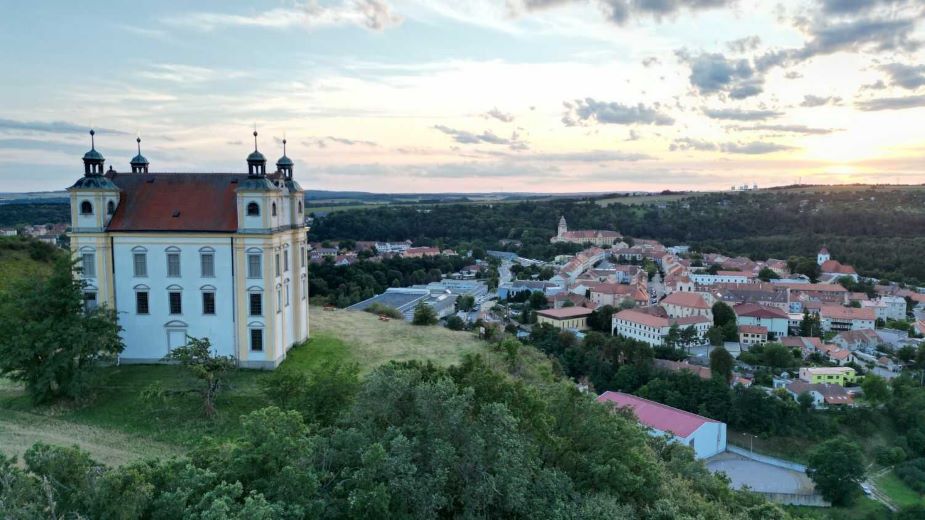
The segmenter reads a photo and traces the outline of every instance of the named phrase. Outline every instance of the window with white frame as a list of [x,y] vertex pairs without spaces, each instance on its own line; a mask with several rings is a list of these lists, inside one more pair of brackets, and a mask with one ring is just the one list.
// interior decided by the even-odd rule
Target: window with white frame
[[167,251],[167,277],[181,277],[180,251],[175,248]]
[[182,292],[175,289],[168,290],[169,313],[175,315],[182,314]]
[[95,253],[89,252],[83,252],[81,258],[81,262],[82,272],[85,277],[96,277]]
[[262,293],[258,292],[250,292],[249,295],[249,316],[262,316]]
[[134,251],[133,254],[133,272],[135,277],[147,277],[147,256],[146,252],[142,251]]
[[215,267],[214,263],[215,257],[214,252],[210,249],[205,249],[201,251],[200,255],[201,277],[206,278],[211,278],[215,276]]
[[263,328],[250,328],[250,351],[263,351],[264,347],[263,342]]
[[83,295],[84,307],[87,312],[91,311],[97,308],[98,304],[97,299],[97,292],[90,290],[88,291],[84,291]]
[[150,313],[149,298],[149,292],[146,288],[144,289],[136,289],[135,295],[136,297],[136,314],[146,315]]
[[202,296],[202,313],[205,315],[216,315],[215,294],[215,290],[211,288],[207,289],[203,289]]
[[247,255],[248,263],[248,269],[247,274],[248,278],[262,278],[261,270],[261,253],[250,253]]

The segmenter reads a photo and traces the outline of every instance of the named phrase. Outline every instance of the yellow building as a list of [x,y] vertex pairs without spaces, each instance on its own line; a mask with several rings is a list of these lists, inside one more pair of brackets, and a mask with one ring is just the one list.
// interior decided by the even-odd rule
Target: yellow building
[[853,383],[856,379],[856,374],[854,369],[849,367],[802,367],[799,372],[799,379],[811,384],[836,384],[844,387],[848,383]]
[[588,328],[587,321],[588,316],[592,315],[592,310],[584,307],[564,307],[559,309],[537,310],[537,324],[549,324],[557,328],[564,330],[568,329],[585,330]]

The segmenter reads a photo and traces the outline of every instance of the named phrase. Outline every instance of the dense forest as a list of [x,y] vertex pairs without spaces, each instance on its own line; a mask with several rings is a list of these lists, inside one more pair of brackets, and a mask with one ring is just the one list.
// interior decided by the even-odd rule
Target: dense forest
[[612,204],[603,207],[590,200],[570,200],[483,205],[476,204],[423,207],[386,207],[356,211],[333,213],[318,221],[310,234],[313,239],[399,240],[410,239],[421,244],[439,242],[450,247],[465,243],[477,243],[492,248],[499,247],[499,239],[521,240],[520,255],[550,259],[558,250],[547,241],[555,232],[558,217],[564,214],[571,229],[615,229],[630,237],[656,239],[668,244],[687,244],[708,252],[712,251],[761,259],[772,257],[784,259],[794,255],[814,257],[820,247],[826,244],[836,259],[855,266],[863,275],[912,283],[925,283],[925,190],[882,190],[860,189],[856,191],[759,192],[706,194],[664,204],[634,205]]
[[60,203],[32,203],[0,204],[0,227],[11,227],[23,225],[34,225],[64,223],[70,223],[70,206],[67,199],[63,199]]

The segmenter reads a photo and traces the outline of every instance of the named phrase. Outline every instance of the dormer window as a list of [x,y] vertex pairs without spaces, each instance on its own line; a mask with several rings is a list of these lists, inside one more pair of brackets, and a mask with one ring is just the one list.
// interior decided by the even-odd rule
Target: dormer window
[[107,204],[107,214],[109,215],[113,215],[115,210],[115,206],[114,201],[109,201]]
[[250,202],[247,206],[246,212],[247,216],[259,216],[260,213],[259,206],[256,202]]
[[83,215],[93,215],[93,207],[91,201],[86,201],[81,202],[80,209],[80,213]]

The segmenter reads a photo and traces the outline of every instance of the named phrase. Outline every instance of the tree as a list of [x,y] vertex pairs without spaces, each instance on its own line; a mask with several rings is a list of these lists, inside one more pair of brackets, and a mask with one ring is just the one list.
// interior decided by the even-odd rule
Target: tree
[[0,370],[0,375],[25,383],[26,390],[35,403],[45,403],[60,399],[79,399],[85,397],[101,364],[113,361],[125,348],[119,336],[121,329],[112,310],[102,306],[95,309],[85,309],[83,302],[84,283],[73,276],[74,263],[66,258],[60,258],[54,263],[51,274],[46,278],[26,278],[15,281],[7,291],[0,292]]
[[810,454],[806,472],[825,499],[830,501],[834,505],[849,505],[858,492],[860,482],[864,479],[865,472],[861,448],[855,443],[841,436],[826,441],[818,445]]
[[281,368],[260,382],[264,392],[273,403],[284,409],[292,409],[301,413],[306,422],[312,422],[327,426],[332,425],[340,414],[349,407],[360,388],[358,364],[350,364],[331,361],[326,361],[318,365],[300,369]]
[[727,304],[721,301],[717,301],[712,307],[712,312],[714,321],[714,325],[722,327],[729,323],[736,323],[736,316],[732,308]]
[[188,368],[196,378],[202,380],[202,387],[198,391],[203,399],[203,409],[206,417],[213,417],[216,411],[215,404],[215,399],[225,383],[229,373],[236,368],[236,362],[233,356],[219,355],[213,351],[208,338],[198,338],[188,337],[188,344],[175,348],[163,359],[169,361],[175,361]]
[[758,274],[758,278],[763,281],[768,282],[773,279],[779,279],[780,277],[776,272],[768,267],[763,267]]
[[699,341],[699,336],[696,329],[693,325],[689,325],[680,331],[679,342],[681,348],[688,349]]
[[529,296],[529,304],[531,308],[537,310],[544,309],[547,307],[548,303],[546,295],[541,291],[533,291]]
[[446,327],[452,330],[459,331],[465,329],[465,323],[459,316],[453,315],[448,317],[446,321]]
[[812,283],[816,283],[821,273],[821,269],[815,258],[801,257],[796,261],[794,273],[807,276]]
[[731,383],[733,375],[732,371],[735,361],[731,354],[724,347],[717,347],[712,350],[710,354],[710,367],[713,378],[719,378],[727,384]]
[[421,301],[416,307],[414,311],[412,322],[413,325],[425,326],[437,324],[438,319],[436,312],[433,307]]
[[673,323],[670,327],[663,341],[664,345],[670,349],[676,349],[681,341],[681,336],[680,329],[677,323]]
[[458,298],[456,302],[457,308],[460,311],[468,312],[472,310],[475,305],[475,298],[471,295],[463,295]]
[[707,332],[706,336],[712,346],[722,346],[724,342],[724,333],[723,328],[713,325]]
[[861,385],[866,399],[873,403],[883,403],[888,401],[890,395],[890,391],[886,380],[882,377],[872,374],[868,374],[864,379]]
[[822,337],[823,332],[819,315],[815,313],[811,313],[805,310],[800,326],[800,335],[806,337]]

